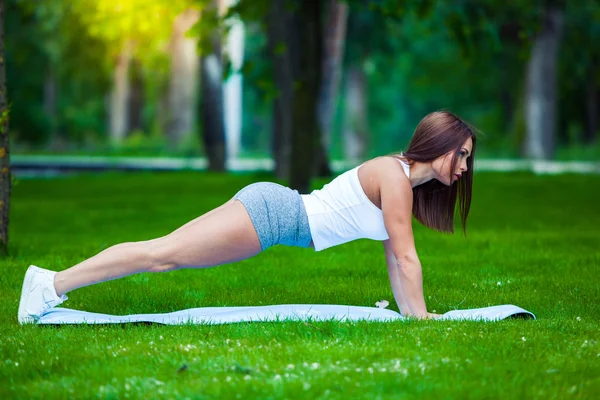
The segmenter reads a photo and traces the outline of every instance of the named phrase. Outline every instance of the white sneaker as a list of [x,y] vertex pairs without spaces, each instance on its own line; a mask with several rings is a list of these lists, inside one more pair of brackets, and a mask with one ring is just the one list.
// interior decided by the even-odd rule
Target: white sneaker
[[54,287],[54,281],[56,272],[44,269],[31,265],[26,272],[23,284],[18,313],[18,320],[20,324],[33,323],[47,311],[51,308],[57,306],[67,299],[67,295],[58,296]]

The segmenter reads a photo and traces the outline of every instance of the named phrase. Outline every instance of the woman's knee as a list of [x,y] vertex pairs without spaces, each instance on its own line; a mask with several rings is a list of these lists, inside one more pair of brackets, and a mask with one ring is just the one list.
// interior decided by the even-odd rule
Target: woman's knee
[[179,265],[175,261],[173,255],[174,254],[173,250],[166,241],[160,240],[155,240],[147,242],[142,242],[144,256],[148,258],[149,272],[168,272],[179,268]]

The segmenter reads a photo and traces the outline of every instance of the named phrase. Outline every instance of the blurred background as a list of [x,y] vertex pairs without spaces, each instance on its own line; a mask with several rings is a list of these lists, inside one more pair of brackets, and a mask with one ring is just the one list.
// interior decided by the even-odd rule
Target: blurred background
[[199,162],[193,165],[214,170],[272,169],[278,178],[289,179],[293,187],[306,190],[311,177],[328,175],[367,158],[404,149],[421,117],[438,109],[450,110],[475,125],[482,132],[478,148],[479,159],[592,161],[600,159],[598,116],[600,109],[600,1],[403,0],[5,0],[5,50],[12,158],[17,166],[40,155],[127,157],[144,157],[142,163],[157,163],[156,157],[176,157]]

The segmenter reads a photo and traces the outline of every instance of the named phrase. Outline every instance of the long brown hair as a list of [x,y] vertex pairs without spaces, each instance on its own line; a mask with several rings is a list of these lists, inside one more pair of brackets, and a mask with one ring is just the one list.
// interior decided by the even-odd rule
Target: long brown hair
[[471,155],[467,160],[467,171],[463,173],[460,179],[448,186],[434,179],[413,188],[413,215],[419,222],[428,227],[443,232],[454,233],[454,219],[457,196],[459,200],[458,212],[462,221],[463,231],[466,235],[466,224],[471,204],[473,177],[473,166],[476,147],[476,129],[449,111],[438,111],[426,115],[419,123],[406,151],[394,156],[404,158],[411,166],[414,162],[429,163],[453,150],[454,154],[452,159],[451,180],[455,170],[462,145],[470,137],[473,143]]

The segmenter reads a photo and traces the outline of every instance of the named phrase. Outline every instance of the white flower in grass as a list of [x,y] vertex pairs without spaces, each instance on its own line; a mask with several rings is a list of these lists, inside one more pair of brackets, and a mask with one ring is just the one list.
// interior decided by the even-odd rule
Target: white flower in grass
[[367,370],[368,372],[372,374],[374,370],[373,369],[372,367],[368,367]]
[[576,319],[577,321],[581,321],[581,319],[579,315]]
[[247,375],[244,376],[244,380],[250,380],[251,378],[251,376],[247,374]]
[[572,394],[576,392],[577,390],[577,385],[576,387],[575,385],[571,387],[569,391],[570,394]]
[[356,372],[361,372],[361,368],[356,368]]
[[497,282],[497,286],[501,286],[503,284],[501,282]]
[[286,368],[287,369],[294,369],[294,365],[292,364],[288,364]]
[[281,380],[281,375],[277,374],[274,376],[275,381],[276,380]]
[[314,370],[319,368],[320,366],[320,364],[316,362],[312,364],[311,365],[311,369],[313,369]]
[[384,309],[389,306],[389,302],[386,300],[381,300],[375,303],[376,307]]
[[524,337],[522,337],[522,341],[525,342],[526,340],[526,338]]

